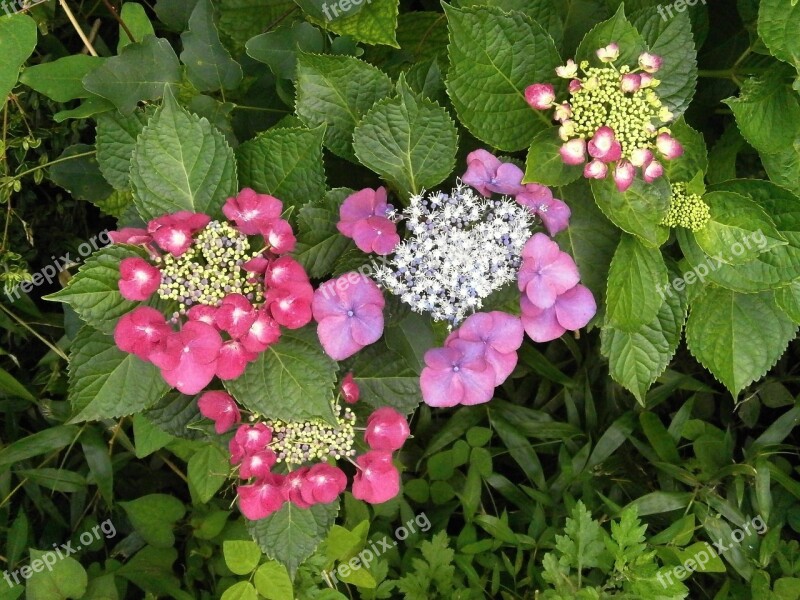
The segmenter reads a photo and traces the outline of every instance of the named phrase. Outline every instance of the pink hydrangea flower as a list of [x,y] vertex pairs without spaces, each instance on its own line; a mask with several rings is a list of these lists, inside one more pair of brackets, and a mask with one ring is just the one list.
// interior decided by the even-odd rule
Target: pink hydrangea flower
[[521,299],[521,305],[522,313],[521,320],[526,332],[531,339],[537,342],[546,342],[556,339],[568,331],[575,331],[586,325],[596,313],[596,304],[592,293],[582,285],[578,284],[573,288],[560,295],[551,307],[543,309],[532,304],[524,295]]
[[264,237],[265,241],[270,247],[270,251],[277,255],[284,254],[293,251],[296,245],[296,238],[290,224],[285,219],[276,219],[264,225],[260,230],[261,235]]
[[310,282],[286,282],[282,287],[269,289],[265,298],[265,305],[269,310],[274,320],[279,324],[291,329],[298,329],[309,323],[312,318],[311,304],[314,292]]
[[625,192],[632,185],[635,178],[635,168],[631,162],[627,160],[620,160],[616,166],[613,177],[617,188],[619,192]]
[[239,470],[239,477],[243,479],[255,478],[260,479],[266,478],[270,474],[272,467],[277,463],[277,457],[275,453],[272,449],[268,448],[243,457]]
[[364,434],[364,438],[369,447],[374,450],[394,451],[400,449],[410,434],[410,428],[404,415],[390,407],[382,407],[377,409],[368,417],[366,430]]
[[586,141],[579,138],[575,138],[565,143],[560,147],[559,151],[563,162],[568,165],[579,165],[584,163],[586,159]]
[[631,152],[631,157],[630,162],[636,167],[644,168],[651,163],[654,157],[652,151],[646,148],[637,148]]
[[189,321],[181,330],[166,337],[165,343],[150,354],[151,361],[159,367],[165,380],[173,387],[186,394],[197,394],[209,384],[215,375],[219,353],[222,346],[222,339],[214,327],[199,321]]
[[265,265],[260,271],[265,275],[265,285],[270,288],[289,288],[294,284],[301,283],[310,284],[309,278],[303,266],[294,259],[287,256],[283,256]]
[[210,217],[202,213],[195,213],[188,211],[179,211],[174,213],[155,218],[148,223],[148,232],[162,249],[176,256],[181,256],[193,244],[192,235],[206,226],[210,221]]
[[220,350],[216,370],[216,376],[222,380],[230,380],[235,379],[242,375],[245,370],[248,363],[253,361],[258,357],[257,353],[248,351],[240,341],[231,339],[224,342]]
[[526,88],[524,93],[527,103],[533,108],[537,110],[545,110],[551,107],[555,99],[555,92],[554,87],[550,84],[537,83],[531,85]]
[[647,183],[651,183],[663,175],[664,171],[664,167],[657,160],[653,160],[643,169],[643,178]]
[[130,257],[122,260],[120,264],[120,278],[118,284],[120,292],[125,299],[136,301],[147,300],[159,287],[161,283],[161,271],[140,257]]
[[345,490],[347,483],[347,478],[342,470],[326,463],[316,463],[309,469],[304,478],[300,489],[302,499],[309,505],[321,503],[326,504],[332,502]]
[[524,175],[521,169],[512,163],[504,163],[484,149],[479,149],[470,153],[467,157],[467,170],[462,177],[463,182],[477,190],[482,195],[487,197],[494,193],[509,195],[515,195],[524,191],[526,187],[521,183]]
[[262,308],[257,311],[256,317],[247,333],[240,338],[241,343],[247,351],[255,353],[262,352],[279,340],[281,333],[280,328],[276,321]]
[[612,42],[604,48],[601,48],[596,51],[596,54],[599,60],[604,63],[609,63],[614,61],[618,59],[620,53],[620,49],[618,44]]
[[380,255],[387,255],[392,253],[401,240],[397,230],[396,224],[388,218],[381,216],[372,216],[365,219],[355,222],[352,228],[353,233],[352,238],[359,249],[367,253],[374,253]]
[[234,338],[240,338],[247,334],[256,318],[257,314],[255,309],[249,300],[244,296],[240,294],[228,294],[223,299],[221,303],[216,309],[214,317],[214,323],[219,329],[228,333]]
[[198,408],[203,416],[215,422],[215,429],[216,433],[221,434],[229,430],[235,424],[241,422],[241,417],[239,409],[233,398],[225,392],[221,391],[211,391],[203,394],[198,400]]
[[484,358],[484,347],[482,343],[456,339],[450,341],[446,347],[429,349],[424,356],[425,367],[420,375],[420,384],[424,400],[428,405],[436,407],[451,407],[459,404],[470,405],[488,402],[493,396],[496,377],[494,370]]
[[283,487],[284,475],[272,473],[250,485],[242,485],[237,488],[240,510],[245,517],[251,520],[263,519],[276,512],[282,507],[286,500]]
[[263,423],[257,423],[252,426],[244,424],[239,427],[234,436],[229,443],[229,448],[231,456],[231,464],[239,464],[245,456],[251,456],[266,449],[272,440],[272,430]]
[[656,139],[656,146],[658,150],[667,160],[671,160],[677,158],[683,154],[683,147],[677,140],[667,133],[660,133]]
[[357,402],[360,396],[360,390],[355,380],[352,372],[348,372],[343,379],[341,385],[341,392],[344,399],[348,404],[353,404]]
[[616,140],[614,131],[610,127],[604,126],[598,129],[593,137],[589,142],[587,146],[589,154],[594,158],[606,163],[617,161],[621,158],[622,148],[620,142]]
[[569,207],[562,201],[553,197],[552,191],[548,187],[537,184],[527,184],[524,191],[516,196],[516,201],[540,217],[549,234],[553,236],[567,228],[571,214]]
[[458,339],[482,343],[484,347],[483,357],[493,370],[495,375],[494,385],[499,386],[505,381],[515,368],[518,359],[517,351],[522,344],[524,333],[523,327],[519,318],[501,311],[494,311],[486,313],[476,313],[467,318],[458,329],[452,333],[445,345],[454,339]]
[[366,276],[352,272],[343,275],[320,286],[314,294],[312,305],[313,316],[318,324],[317,333],[324,350],[333,360],[343,360],[356,353],[364,347],[377,341],[382,336],[384,323],[383,311],[385,300],[378,286]]
[[603,179],[607,176],[608,170],[608,165],[597,159],[595,159],[585,164],[583,176],[588,179]]
[[132,311],[122,316],[115,326],[114,335],[115,342],[120,350],[133,354],[144,360],[148,360],[152,352],[161,346],[164,340],[173,333],[164,316],[161,312],[153,308],[145,306],[139,306]]
[[383,186],[377,189],[365,188],[348,196],[340,207],[340,219],[337,225],[338,232],[353,239],[353,229],[356,223],[374,216],[385,217],[389,208],[387,201],[387,191]]
[[558,296],[575,286],[580,279],[578,268],[570,255],[561,251],[557,244],[541,233],[536,233],[525,245],[522,252],[523,261],[518,274],[518,286],[532,304],[541,308],[547,308],[553,305]]
[[189,321],[200,321],[216,327],[215,320],[217,308],[212,306],[201,304],[196,304],[189,309],[186,314]]
[[656,72],[662,67],[663,59],[659,56],[645,52],[640,55],[638,59],[639,67],[646,72],[651,74]]
[[302,490],[305,479],[310,469],[309,467],[305,466],[289,472],[284,480],[284,494],[287,500],[299,508],[304,509],[309,508],[312,504],[306,502],[302,496]]
[[253,235],[261,233],[261,229],[274,220],[280,218],[283,208],[282,202],[271,195],[260,194],[249,188],[244,188],[234,197],[228,198],[222,208],[222,212],[230,220],[235,222],[239,231],[247,235]]
[[352,487],[353,497],[372,504],[377,504],[385,502],[397,496],[400,490],[400,474],[392,462],[391,452],[372,450],[356,458],[359,469],[355,475]]
[[637,73],[627,73],[622,75],[621,80],[621,88],[623,92],[630,93],[634,93],[641,88],[641,75]]
[[152,238],[148,232],[144,229],[136,228],[124,228],[117,231],[111,231],[107,233],[113,244],[147,245],[152,242]]

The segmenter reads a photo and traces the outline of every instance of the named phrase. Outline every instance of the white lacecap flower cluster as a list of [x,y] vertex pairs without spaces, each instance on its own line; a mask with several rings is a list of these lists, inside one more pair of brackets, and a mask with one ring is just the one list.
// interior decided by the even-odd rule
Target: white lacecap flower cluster
[[408,238],[399,244],[388,264],[376,269],[375,277],[387,290],[396,295],[416,312],[431,314],[434,319],[455,325],[471,314],[481,309],[484,299],[493,292],[516,278],[522,249],[531,234],[532,215],[526,208],[505,197],[498,200],[483,198],[470,188],[460,183],[449,193],[435,192],[413,196],[400,216],[393,210],[388,217],[406,222]]

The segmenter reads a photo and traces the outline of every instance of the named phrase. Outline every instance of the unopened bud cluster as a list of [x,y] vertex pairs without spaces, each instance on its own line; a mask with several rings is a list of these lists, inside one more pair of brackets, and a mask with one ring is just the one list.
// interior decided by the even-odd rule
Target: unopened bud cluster
[[268,420],[264,423],[272,430],[273,436],[270,448],[277,454],[277,462],[284,462],[297,465],[316,460],[326,460],[330,458],[340,459],[347,456],[353,456],[357,453],[353,447],[355,436],[354,426],[356,421],[356,416],[350,408],[342,408],[336,403],[331,403],[336,417],[337,425],[333,426],[329,423],[320,419],[301,422],[286,422],[278,420]]
[[178,302],[178,311],[175,316],[182,314],[194,304],[218,306],[228,294],[241,294],[254,303],[263,301],[263,282],[244,270],[242,265],[253,257],[259,256],[259,252],[251,252],[248,238],[226,222],[212,221],[196,235],[193,245],[178,258],[168,252],[155,260],[162,272],[162,281],[157,293],[161,298]]
[[662,224],[671,227],[683,227],[693,231],[697,231],[705,227],[710,217],[710,209],[699,194],[688,193],[687,184],[683,182],[671,183],[672,192],[669,211]]

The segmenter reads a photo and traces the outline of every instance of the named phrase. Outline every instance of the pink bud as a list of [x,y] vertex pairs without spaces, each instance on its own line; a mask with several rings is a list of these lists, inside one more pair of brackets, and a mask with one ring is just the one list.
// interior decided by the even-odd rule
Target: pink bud
[[653,160],[644,168],[643,173],[644,180],[648,183],[652,183],[656,179],[662,176],[664,171],[663,167],[657,160]]
[[596,132],[593,138],[588,144],[589,155],[604,162],[613,162],[617,160],[621,157],[621,144],[615,138],[614,130],[606,126],[602,126]]
[[573,94],[582,89],[582,85],[581,81],[577,79],[574,79],[570,81],[568,88],[569,92]]
[[527,87],[525,91],[525,98],[531,107],[538,110],[544,110],[550,107],[555,99],[555,92],[553,86],[549,84],[536,83]]
[[608,172],[608,165],[599,160],[595,159],[585,165],[583,176],[590,179],[604,179]]
[[603,48],[598,49],[596,53],[599,60],[604,63],[609,63],[614,61],[618,58],[620,53],[618,44],[612,43],[607,46]]
[[647,73],[639,73],[640,81],[640,88],[647,88],[651,86],[655,78],[651,74]]
[[631,163],[636,167],[646,167],[653,159],[653,153],[649,149],[645,148],[638,148],[633,150],[631,154]]
[[353,404],[357,402],[360,396],[360,391],[359,387],[355,381],[352,372],[350,372],[342,379],[341,392],[345,401],[349,404]]
[[629,93],[633,93],[639,90],[641,86],[641,75],[636,73],[627,73],[621,76],[621,88],[623,92]]
[[617,164],[613,177],[618,191],[625,192],[632,184],[635,177],[635,168],[628,160],[620,160]]
[[410,430],[406,418],[392,407],[383,407],[374,411],[368,419],[364,438],[371,449],[392,451],[400,449],[410,434]]
[[577,165],[585,163],[586,144],[585,140],[576,138],[562,145],[559,151],[563,162],[568,165]]
[[661,68],[663,59],[659,56],[645,52],[639,56],[638,63],[641,69],[648,73],[655,73]]
[[667,133],[660,133],[656,140],[656,146],[659,151],[667,160],[671,160],[680,156],[683,154],[683,149],[681,144],[677,140]]
[[377,504],[385,502],[393,498],[400,492],[400,475],[392,462],[391,452],[372,450],[356,458],[356,462],[359,468],[354,478],[352,489],[353,496],[371,504]]

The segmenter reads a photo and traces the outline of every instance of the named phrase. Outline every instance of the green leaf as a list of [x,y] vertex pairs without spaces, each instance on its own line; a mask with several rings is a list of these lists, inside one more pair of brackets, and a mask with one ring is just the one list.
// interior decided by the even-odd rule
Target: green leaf
[[329,56],[300,53],[297,64],[296,99],[296,111],[298,116],[308,127],[315,128],[323,124],[327,126],[325,133],[325,146],[337,155],[352,161],[356,161],[352,145],[353,133],[357,124],[374,103],[392,93],[392,82],[383,72],[365,62],[349,56]]
[[261,559],[262,555],[260,548],[254,541],[248,540],[227,540],[223,542],[223,553],[226,565],[235,575],[247,575],[254,571]]
[[293,579],[299,565],[312,554],[334,523],[340,504],[336,501],[329,504],[317,504],[308,509],[300,509],[288,502],[277,512],[262,520],[247,522],[249,532],[264,553],[269,557],[283,564]]
[[38,33],[36,23],[32,18],[24,14],[18,13],[0,19],[0,55],[3,59],[0,63],[0,100],[4,103],[8,95],[17,83],[20,68],[31,55],[36,47]]
[[678,12],[673,18],[663,19],[656,6],[632,14],[632,24],[640,33],[652,54],[662,57],[663,63],[656,76],[660,82],[655,92],[661,100],[678,118],[686,111],[694,95],[697,77],[697,65],[696,52],[689,15],[685,12]]
[[153,27],[146,13],[143,5],[136,2],[125,2],[122,6],[120,13],[120,18],[125,24],[132,34],[134,39],[130,38],[124,28],[120,24],[119,31],[119,38],[117,46],[117,55],[121,52],[123,48],[134,42],[142,41],[146,36],[155,34]]
[[562,554],[559,561],[562,565],[573,567],[579,571],[599,566],[604,546],[602,539],[602,530],[598,522],[593,520],[590,513],[580,499],[572,510],[571,517],[567,517],[563,535],[555,535],[556,549]]
[[35,433],[22,438],[0,449],[0,469],[4,469],[9,466],[36,456],[57,451],[66,446],[73,444],[78,439],[79,428],[71,425],[59,425]]
[[4,369],[0,368],[0,391],[4,395],[25,399],[32,402],[36,402],[35,398],[28,389],[13,376]]
[[166,84],[180,82],[181,70],[178,58],[168,41],[154,36],[147,36],[141,40],[124,48],[119,56],[109,58],[99,67],[86,75],[83,79],[83,84],[87,90],[111,101],[122,114],[130,114],[135,110],[140,100],[154,100],[162,97]]
[[563,162],[559,150],[563,142],[559,137],[557,128],[549,128],[539,132],[534,138],[528,151],[524,178],[522,183],[538,183],[549,186],[561,186],[566,185],[580,178],[582,174],[582,167],[578,165],[568,165]]
[[[736,163],[739,153],[748,146],[735,124],[731,122],[709,153],[708,184],[717,184],[736,178]],[[672,174],[668,175],[672,181]]]
[[775,297],[777,305],[797,324],[800,324],[800,281],[793,281],[790,285],[779,288],[775,290]]
[[159,20],[172,30],[179,32],[185,31],[188,27],[188,21],[198,0],[157,0],[154,9]]
[[137,111],[127,116],[115,110],[97,116],[96,138],[97,158],[100,170],[107,181],[116,189],[122,191],[131,189],[130,176],[132,154],[138,137],[147,122],[149,115],[142,111]]
[[608,325],[603,328],[601,334],[601,352],[609,361],[609,371],[613,379],[628,390],[636,397],[640,404],[644,405],[647,391],[655,380],[665,371],[679,344],[688,306],[686,295],[670,289],[653,319],[633,330],[627,331]]
[[323,37],[319,29],[306,22],[298,22],[291,25],[282,26],[274,30],[255,37],[247,41],[246,49],[249,56],[268,65],[273,73],[278,77],[289,79],[295,79],[298,56],[300,52],[319,53],[323,51]]
[[[333,32],[343,36],[352,36],[355,40],[368,44],[381,44],[399,48],[395,35],[399,9],[399,0],[369,0],[356,3],[351,1],[351,6],[364,5],[356,12],[351,10],[337,18],[333,11],[343,6],[343,2],[322,3],[323,8],[327,6],[332,18],[318,19],[312,19],[318,24]],[[302,0],[297,3],[305,7],[310,3]]]
[[606,299],[606,323],[624,331],[633,332],[654,321],[664,300],[663,289],[668,285],[668,271],[659,249],[646,246],[638,238],[628,235],[623,235],[615,253],[609,271]]
[[689,182],[700,173],[705,174],[709,169],[708,154],[703,135],[686,124],[682,117],[670,126],[671,135],[680,142],[684,151],[682,155],[672,160],[663,161],[666,176],[670,182]]
[[114,572],[131,581],[143,590],[151,592],[155,596],[169,596],[177,600],[193,600],[193,596],[182,591],[180,583],[172,572],[172,566],[177,558],[177,551],[172,548],[158,548],[147,545]]
[[669,229],[660,224],[668,212],[671,189],[666,179],[662,177],[649,184],[638,177],[626,192],[619,192],[611,177],[601,180],[592,180],[591,185],[595,200],[605,216],[625,232],[636,235],[649,246],[658,247],[668,239]]
[[[42,565],[38,571],[34,572],[26,584],[26,600],[55,600],[78,599],[83,597],[87,588],[88,578],[86,572],[79,562],[72,557],[66,556],[56,561],[51,567],[49,562],[44,564],[43,557],[47,554],[49,559],[55,554],[53,550],[42,551],[31,548],[30,552],[31,564],[35,561]],[[48,568],[41,568],[46,564]]]
[[319,279],[331,275],[336,259],[353,246],[352,241],[339,233],[336,227],[339,217],[339,207],[352,190],[345,188],[337,188],[326,193],[321,201],[311,201],[302,206],[297,215],[297,245],[292,257],[302,264],[311,279]]
[[782,0],[762,0],[759,5],[758,24],[758,33],[761,39],[773,55],[778,59],[793,65],[800,70],[800,38],[797,34],[797,25],[800,21],[800,4],[791,1],[791,6]]
[[241,145],[236,152],[239,173],[242,187],[250,187],[261,193],[270,194],[282,200],[287,208],[291,206],[298,208],[308,202],[322,198],[326,190],[326,180],[322,156],[322,143],[326,128],[319,126],[313,129],[294,128],[290,129],[274,128],[262,133],[255,138]]
[[135,499],[131,501],[118,503],[124,510],[133,527],[146,542],[156,548],[171,548],[175,542],[173,530],[177,522],[184,517],[186,510],[182,502],[178,499],[172,496],[164,494],[149,494]]
[[175,438],[168,433],[163,431],[151,423],[142,413],[133,415],[133,429],[135,444],[135,454],[137,458],[141,459],[164,447]]
[[678,228],[675,235],[687,260],[701,278],[733,290],[747,293],[773,289],[788,284],[800,276],[800,199],[788,191],[770,182],[755,180],[736,180],[712,186],[709,191],[729,191],[746,197],[757,203],[772,219],[781,235],[788,241],[787,245],[777,246],[759,255],[753,260],[742,265],[727,265],[715,258],[706,256],[689,233]]
[[797,327],[777,306],[772,293],[742,294],[721,288],[711,286],[692,304],[686,330],[687,345],[692,354],[736,397],[746,386],[762,377],[779,359],[790,341],[794,339]]
[[124,299],[118,289],[119,273],[119,265],[123,259],[131,257],[142,257],[147,255],[142,249],[130,246],[114,244],[100,249],[89,257],[76,274],[62,290],[44,297],[45,300],[64,302],[70,305],[79,315],[85,321],[95,328],[107,334],[112,333],[118,319],[136,307],[140,303]]
[[401,74],[397,97],[377,102],[356,127],[353,136],[353,149],[360,162],[380,175],[398,189],[404,196],[419,193],[422,189],[431,188],[445,179],[451,172],[455,164],[455,155],[458,144],[458,136],[456,127],[445,109],[427,99],[416,97],[408,87]]
[[20,76],[20,82],[58,102],[65,102],[79,98],[86,98],[91,95],[84,87],[82,81],[83,77],[104,63],[104,58],[78,54],[76,55],[63,57],[54,61],[33,66],[26,69]]
[[19,477],[26,479],[49,490],[57,492],[74,493],[87,487],[86,479],[77,473],[55,468],[40,468],[34,469],[22,469],[15,471]]
[[72,422],[106,419],[130,415],[152,406],[168,391],[169,387],[162,377],[157,367],[117,348],[113,338],[87,325],[82,328],[73,340],[69,368],[69,398],[73,413]]
[[580,43],[576,52],[576,63],[587,59],[593,67],[602,65],[596,55],[597,50],[613,42],[619,45],[620,54],[616,64],[621,65],[637,65],[639,55],[647,49],[645,41],[636,29],[628,20],[625,15],[624,4],[620,3],[618,9],[612,18],[598,24],[589,31]]
[[272,345],[254,361],[249,364],[241,377],[225,382],[226,388],[242,405],[255,412],[285,421],[301,421],[315,419],[333,420],[331,404],[337,369],[337,364],[324,353],[320,346],[313,325],[297,330],[284,330],[280,341]]
[[760,254],[778,246],[788,245],[786,239],[776,228],[774,223],[767,213],[752,200],[732,192],[719,191],[706,194],[703,199],[710,209],[711,216],[707,224],[701,229],[693,233],[695,240],[703,251],[709,256],[719,256],[724,263],[734,265],[750,262]]
[[296,4],[291,0],[220,0],[214,3],[219,13],[218,27],[223,38],[228,38],[225,44],[233,50],[234,55],[238,55],[243,52],[246,42],[253,37],[260,34],[269,29],[279,20],[284,19],[292,14],[286,14],[296,11]]
[[112,110],[114,110],[114,105],[109,101],[99,96],[93,95],[86,99],[77,107],[73,109],[59,111],[53,115],[53,119],[56,123],[60,123],[68,119],[83,119]]
[[215,218],[221,214],[221,206],[225,199],[236,194],[238,187],[234,154],[222,134],[205,119],[191,114],[178,105],[171,92],[167,90],[164,101],[138,137],[132,157],[131,179],[137,211],[145,221],[164,214],[181,210],[206,213]]
[[62,290],[44,297],[45,300],[64,302],[70,305],[85,322],[105,333],[112,333],[118,319],[136,307],[140,303],[124,299],[118,289],[119,273],[119,265],[123,259],[131,257],[142,257],[147,255],[142,249],[130,246],[114,244],[100,249],[89,257],[76,274]]
[[227,589],[225,591],[222,595],[221,600],[257,600],[258,595],[254,586],[249,581],[241,581],[236,583]]
[[184,49],[180,56],[181,60],[186,66],[188,80],[200,91],[211,91],[236,88],[242,80],[243,74],[241,66],[234,60],[220,41],[213,17],[213,8],[210,0],[199,0],[192,13],[188,23],[189,29],[181,35]]
[[254,581],[257,591],[268,600],[283,600],[294,597],[293,585],[286,568],[280,563],[274,561],[270,561],[261,565],[256,571],[254,577]]
[[228,461],[229,457],[219,446],[209,443],[192,455],[188,462],[187,474],[190,485],[197,493],[199,503],[207,503],[216,493],[228,479],[230,468]]
[[444,4],[450,35],[449,53],[450,65],[446,82],[447,90],[462,124],[477,138],[501,150],[514,151],[528,147],[538,132],[551,129],[551,120],[541,112],[533,110],[525,100],[524,91],[527,86],[539,82],[558,82],[553,70],[562,62],[551,37],[539,24],[520,12],[506,13],[495,7],[470,7],[459,10]]
[[352,366],[354,378],[360,389],[361,400],[375,407],[390,406],[405,414],[412,412],[422,401],[421,390],[419,382],[419,371],[415,370],[401,355],[386,347],[384,343],[380,341],[359,352]]
[[52,165],[48,171],[49,178],[55,183],[69,192],[75,198],[92,202],[97,202],[106,199],[114,190],[102,176],[93,147],[85,144],[78,144],[67,147],[58,158],[63,161]]

